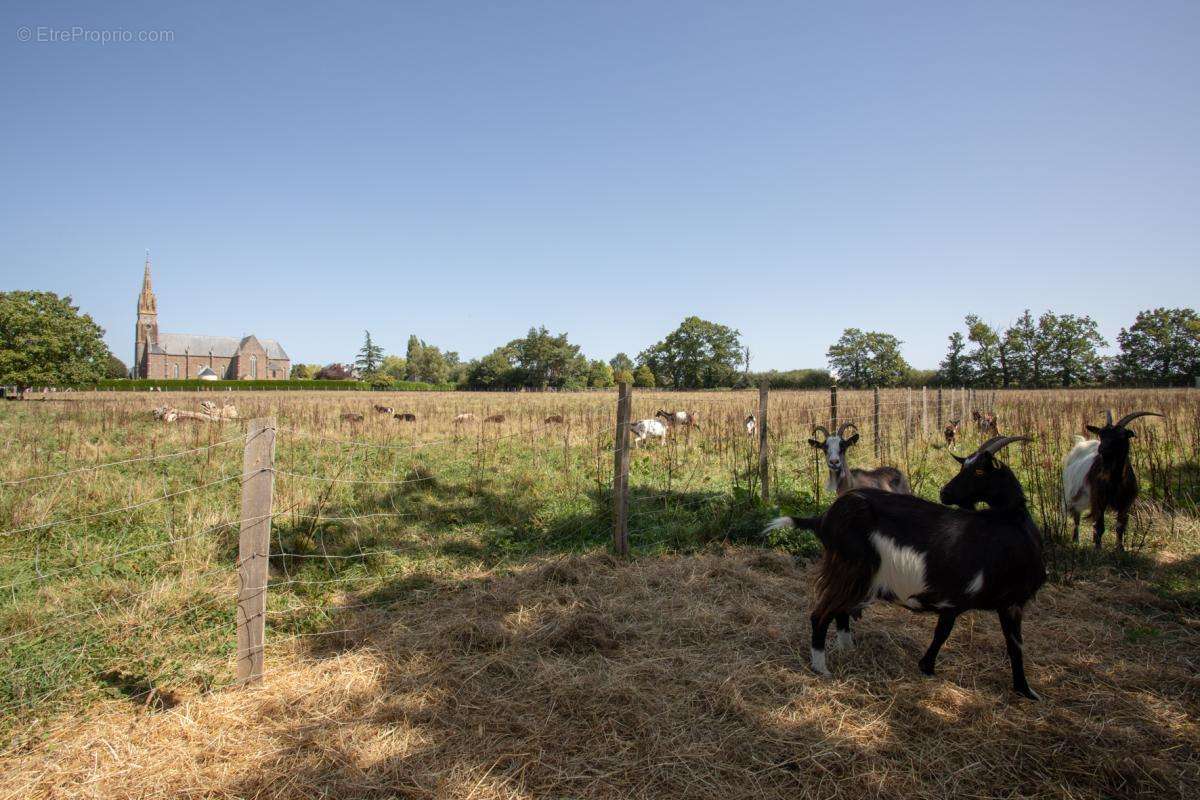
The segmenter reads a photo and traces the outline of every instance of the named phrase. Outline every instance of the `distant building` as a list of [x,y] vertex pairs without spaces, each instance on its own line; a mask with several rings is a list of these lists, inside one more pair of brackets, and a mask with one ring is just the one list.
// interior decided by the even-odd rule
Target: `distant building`
[[147,252],[142,289],[138,299],[133,374],[137,378],[196,379],[237,379],[280,380],[289,378],[290,358],[277,341],[268,339],[259,340],[253,334],[241,338],[167,333],[159,333],[157,320],[156,299],[151,286],[150,258]]

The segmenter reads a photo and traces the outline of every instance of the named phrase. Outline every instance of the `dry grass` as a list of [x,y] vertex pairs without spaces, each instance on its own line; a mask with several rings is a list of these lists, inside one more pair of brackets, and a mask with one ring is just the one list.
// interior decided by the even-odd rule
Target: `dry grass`
[[1195,797],[1200,790],[1200,620],[1157,614],[1157,597],[1131,581],[1046,587],[1029,614],[1026,630],[1031,682],[1045,696],[1042,704],[1020,701],[1008,691],[1008,672],[997,624],[986,614],[965,616],[943,652],[938,678],[921,678],[914,665],[929,638],[931,622],[899,609],[876,607],[856,626],[857,648],[830,654],[834,679],[821,679],[805,669],[810,572],[784,556],[759,549],[733,550],[619,562],[600,554],[534,561],[505,575],[476,571],[391,606],[337,620],[331,628],[374,626],[368,633],[315,639],[316,649],[293,643],[271,654],[272,670],[263,688],[218,692],[158,713],[117,701],[0,760],[0,791],[13,798],[337,797],[613,798],[992,797]]

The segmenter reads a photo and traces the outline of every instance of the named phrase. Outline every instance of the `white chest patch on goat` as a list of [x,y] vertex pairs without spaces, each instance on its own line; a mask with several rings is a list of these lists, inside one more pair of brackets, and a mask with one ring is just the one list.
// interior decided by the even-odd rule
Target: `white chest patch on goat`
[[916,609],[922,608],[922,603],[914,598],[927,592],[925,556],[912,548],[899,545],[892,540],[877,532],[871,534],[870,539],[880,558],[880,565],[872,580],[872,596],[892,601]]

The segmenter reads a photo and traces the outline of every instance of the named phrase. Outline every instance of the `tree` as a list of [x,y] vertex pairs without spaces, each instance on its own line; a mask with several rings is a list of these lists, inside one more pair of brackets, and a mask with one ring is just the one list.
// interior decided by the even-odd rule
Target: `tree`
[[290,379],[303,380],[311,379],[313,375],[313,372],[308,364],[299,363],[292,366],[290,373]]
[[591,362],[588,377],[588,386],[595,388],[608,388],[614,386],[614,375],[612,367],[608,364],[601,360],[596,360]]
[[511,341],[506,347],[512,352],[516,366],[520,371],[522,385],[532,388],[582,388],[586,381],[589,368],[588,362],[580,353],[580,347],[569,343],[566,332],[553,337],[544,326],[539,328],[530,328],[525,337]]
[[965,339],[962,333],[956,331],[950,335],[947,354],[939,366],[937,380],[939,384],[947,386],[965,386],[971,382],[972,377],[969,363],[965,354]]
[[358,354],[355,364],[365,378],[373,377],[378,370],[383,357],[383,349],[374,343],[369,332],[365,331],[364,343]]
[[315,379],[320,380],[349,380],[352,376],[352,370],[346,365],[339,363],[332,363],[320,369],[315,375]]
[[12,291],[0,293],[0,383],[14,384],[23,390],[35,386],[68,386],[92,383],[102,378],[108,365],[109,352],[103,341],[104,330],[87,314],[81,314],[69,296],[60,297],[52,292]]
[[1128,329],[1122,328],[1117,338],[1121,350],[1114,365],[1115,376],[1125,382],[1145,385],[1168,386],[1191,386],[1200,371],[1200,316],[1191,308],[1157,308],[1138,312],[1134,322]]
[[785,371],[771,370],[766,372],[750,373],[746,376],[746,385],[755,386],[760,385],[765,379],[771,389],[806,389],[827,388],[833,385],[833,379],[830,373],[824,369],[798,369]]
[[865,332],[857,328],[847,328],[837,342],[827,350],[827,359],[840,384],[851,387],[878,387],[883,388],[901,385],[911,369],[900,353],[901,341],[893,335],[880,332]]
[[505,347],[500,347],[487,356],[471,362],[467,371],[466,382],[468,387],[474,389],[491,389],[508,388],[514,384],[514,370],[511,352]]
[[[407,380],[441,384],[447,382],[450,376],[451,366],[448,362],[446,356],[437,347],[430,345],[419,339],[414,335],[410,335],[407,346],[406,371]],[[458,362],[458,355],[454,354],[455,366]]]
[[626,353],[620,352],[608,362],[614,371],[614,373],[622,371],[627,371],[631,373],[634,368],[634,363]]
[[[634,376],[632,370],[622,369],[614,372],[614,382],[618,384],[621,383],[634,384]],[[651,372],[649,377],[653,380],[653,373]]]
[[105,369],[105,378],[127,378],[130,372],[122,360],[109,352],[107,356],[107,361]]
[[656,384],[655,374],[647,364],[642,364],[636,371],[633,376],[633,380],[634,386],[642,388],[654,388]]
[[1008,355],[1008,368],[1012,384],[1029,388],[1037,388],[1045,385],[1045,372],[1046,342],[1039,336],[1038,327],[1029,310],[1025,309],[1022,315],[1004,334]]
[[1046,352],[1046,369],[1056,376],[1056,384],[1066,387],[1094,382],[1102,377],[1102,362],[1097,349],[1108,344],[1099,332],[1097,324],[1088,316],[1078,316],[1070,314],[1058,315],[1047,312],[1038,319],[1038,335],[1043,341]]
[[680,326],[663,340],[639,354],[638,360],[641,365],[648,367],[661,382],[678,389],[707,388],[733,385],[742,355],[739,330],[693,316],[685,319]]
[[407,379],[411,381],[421,380],[415,373],[419,367],[421,352],[424,346],[423,342],[414,334],[411,334],[408,340],[406,349]]
[[1007,385],[1007,376],[1003,361],[1000,336],[995,330],[985,323],[976,315],[967,315],[965,320],[968,332],[967,339],[977,347],[968,357],[975,385],[985,387],[995,387]]
[[380,364],[379,371],[384,375],[393,380],[405,380],[407,373],[407,363],[406,359],[395,355],[384,355]]

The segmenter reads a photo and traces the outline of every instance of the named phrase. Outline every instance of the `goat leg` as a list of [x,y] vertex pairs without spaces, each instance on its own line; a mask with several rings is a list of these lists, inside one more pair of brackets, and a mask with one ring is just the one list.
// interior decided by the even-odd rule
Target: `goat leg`
[[932,641],[926,652],[919,662],[919,668],[925,674],[930,676],[934,675],[936,658],[942,646],[951,633],[957,618],[957,612],[945,611],[939,614]]
[[1077,544],[1079,540],[1081,516],[1078,511],[1072,511],[1073,523],[1074,523],[1073,536],[1073,542]]
[[831,674],[826,665],[825,651],[826,640],[830,619],[829,615],[822,613],[813,613],[811,617],[812,632],[811,659],[812,669],[819,674],[827,677]]
[[1032,700],[1040,700],[1039,696],[1029,687],[1025,673],[1023,659],[1023,643],[1021,630],[1023,610],[1021,606],[1012,606],[998,610],[998,616],[1004,636],[1012,670],[1013,689],[1018,693]]
[[1101,504],[1093,508],[1093,514],[1095,519],[1094,526],[1094,548],[1099,551],[1102,546],[1102,538],[1105,531],[1104,513],[1105,509],[1105,505]]
[[1129,512],[1129,508],[1117,510],[1115,531],[1117,546],[1118,551],[1124,551],[1124,535],[1128,524]]
[[835,615],[837,630],[837,644],[840,649],[850,649],[853,645],[853,639],[850,627],[850,615],[848,612]]

